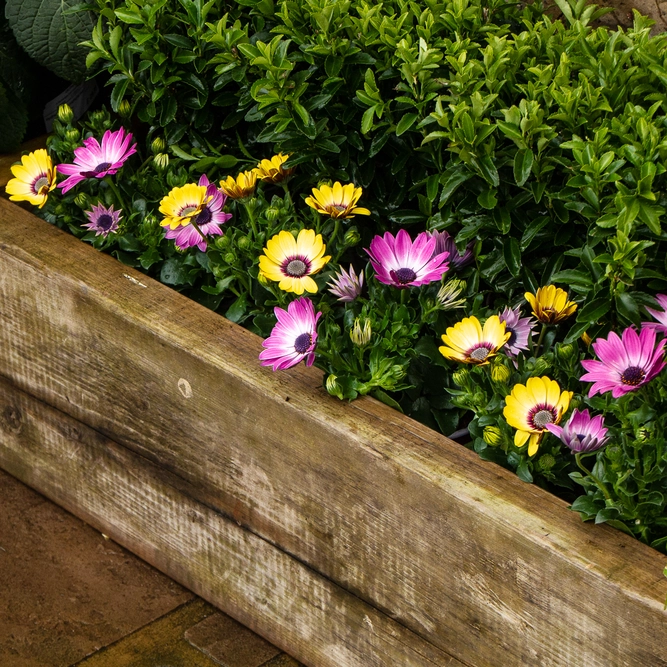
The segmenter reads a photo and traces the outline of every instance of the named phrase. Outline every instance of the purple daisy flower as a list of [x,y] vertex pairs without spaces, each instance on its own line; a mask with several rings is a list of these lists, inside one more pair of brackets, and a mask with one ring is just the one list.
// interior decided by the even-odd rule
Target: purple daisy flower
[[178,249],[183,250],[196,245],[202,252],[206,252],[207,244],[206,236],[224,235],[220,226],[232,218],[232,214],[221,211],[227,200],[226,195],[213,184],[209,180],[205,174],[200,177],[198,185],[206,188],[205,198],[206,202],[200,212],[192,218],[182,218],[186,223],[173,229],[166,228],[165,238],[173,239]]
[[581,377],[581,381],[590,381],[594,383],[589,391],[589,397],[599,393],[611,391],[613,397],[617,398],[649,382],[665,367],[664,348],[667,339],[663,339],[656,344],[656,331],[649,327],[643,327],[639,334],[631,327],[624,329],[622,337],[611,331],[607,339],[599,338],[592,345],[599,360],[585,360],[581,362],[587,372]]
[[352,265],[350,265],[348,274],[341,266],[340,270],[328,284],[329,289],[328,291],[338,298],[339,301],[346,302],[352,302],[360,295],[363,287],[364,279],[363,269],[357,277],[357,275]]
[[80,182],[88,178],[102,178],[108,174],[114,175],[123,165],[129,156],[136,153],[136,143],[130,144],[133,138],[131,133],[126,133],[124,127],[115,132],[107,130],[103,136],[101,145],[93,136],[84,140],[83,146],[74,149],[74,164],[61,164],[57,166],[57,171],[68,176],[59,186],[63,194],[67,192]]
[[122,210],[115,211],[113,205],[107,208],[100,204],[96,206],[92,205],[92,210],[84,212],[90,221],[81,226],[96,232],[96,236],[102,236],[106,237],[110,233],[117,231],[121,217]]
[[646,310],[659,322],[655,323],[642,323],[642,326],[655,329],[663,334],[667,334],[667,295],[659,294],[655,296],[657,304],[662,308],[662,310],[658,310],[646,307]]
[[566,424],[562,426],[551,423],[544,426],[547,430],[557,437],[571,450],[575,453],[586,453],[595,451],[605,445],[608,439],[607,434],[608,429],[604,427],[604,419],[601,414],[591,418],[588,409],[581,411],[575,409],[572,415]]
[[264,349],[259,356],[263,366],[272,366],[274,371],[290,368],[305,359],[306,365],[311,366],[314,360],[317,337],[316,325],[322,313],[315,313],[313,303],[305,297],[300,297],[288,305],[287,311],[277,307],[273,309],[278,321],[268,338],[263,341]]
[[448,259],[452,269],[457,270],[466,266],[472,262],[474,258],[473,252],[474,240],[468,243],[463,253],[459,253],[453,236],[446,231],[439,231],[435,230],[428,233],[436,240],[436,245],[434,251],[434,255],[440,254],[445,252],[449,253]]
[[400,288],[418,286],[440,280],[449,267],[447,251],[434,255],[436,240],[426,232],[419,233],[414,242],[405,230],[401,229],[395,237],[387,231],[383,236],[376,235],[371,242],[370,249],[366,249],[377,278],[381,283]]
[[529,340],[532,335],[534,322],[530,317],[520,318],[520,307],[512,309],[506,307],[499,316],[500,321],[505,323],[505,331],[510,333],[510,337],[506,343],[504,351],[514,356],[521,352],[529,349]]

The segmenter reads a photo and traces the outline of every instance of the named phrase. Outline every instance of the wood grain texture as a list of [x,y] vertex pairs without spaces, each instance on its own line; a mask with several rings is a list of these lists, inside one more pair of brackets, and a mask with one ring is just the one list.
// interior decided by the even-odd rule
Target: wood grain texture
[[[386,667],[393,664],[409,667],[465,667],[461,663],[279,549],[181,491],[169,481],[174,478],[140,456],[0,379],[0,464],[10,472],[88,522],[277,645],[312,667]],[[160,641],[152,631],[137,634],[137,642],[123,642],[100,655],[99,664],[145,664],[136,658],[152,642],[159,647]],[[199,620],[187,616],[189,627]],[[149,662],[153,665],[156,657],[148,651]],[[277,654],[273,646],[266,660]],[[174,616],[169,615],[166,622],[172,624]]]
[[0,202],[0,350],[0,372],[22,389],[105,434],[176,476],[190,495],[256,533],[462,661],[482,667],[522,665],[584,667],[667,666],[667,617],[662,609],[667,587],[662,574],[667,558],[611,528],[584,524],[563,502],[372,399],[343,404],[322,392],[320,371],[301,367],[276,374],[257,363],[261,339],[5,202]]

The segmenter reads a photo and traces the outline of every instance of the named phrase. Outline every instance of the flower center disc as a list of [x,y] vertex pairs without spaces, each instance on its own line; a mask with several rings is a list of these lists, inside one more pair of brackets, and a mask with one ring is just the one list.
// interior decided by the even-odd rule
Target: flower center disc
[[536,429],[544,429],[546,425],[554,422],[554,416],[552,410],[542,409],[535,414],[532,419],[533,424]]
[[300,277],[304,276],[308,272],[308,268],[306,264],[303,260],[297,259],[291,259],[287,264],[285,268],[286,274],[291,277]]
[[196,225],[204,225],[210,222],[212,215],[210,210],[207,205],[199,214],[196,219]]
[[479,346],[471,351],[468,356],[472,359],[476,361],[484,361],[488,356],[490,351],[487,347],[483,346]]
[[196,211],[198,207],[196,206],[187,206],[182,209],[179,214],[179,217],[189,217],[192,213]]
[[47,177],[43,175],[36,180],[33,185],[33,190],[35,194],[44,194],[43,190],[45,189],[46,192],[48,192],[49,185],[49,181]]
[[409,268],[402,268],[395,271],[391,272],[393,278],[401,285],[405,285],[414,281],[417,277],[415,271]]
[[113,219],[110,215],[106,214],[102,214],[97,221],[97,225],[101,230],[106,231],[110,229],[113,223]]
[[633,366],[628,368],[622,373],[621,378],[622,383],[626,385],[634,386],[638,386],[644,379],[646,374],[642,368],[635,366]]
[[296,352],[300,354],[305,354],[311,346],[312,342],[312,337],[310,333],[303,333],[298,336],[295,341],[294,346]]
[[110,166],[111,168],[111,163],[107,162],[103,162],[96,166],[94,170],[94,173],[98,174],[109,169]]
[[506,325],[506,332],[510,332],[510,336],[507,341],[506,344],[507,347],[511,347],[517,339],[517,335],[515,331]]

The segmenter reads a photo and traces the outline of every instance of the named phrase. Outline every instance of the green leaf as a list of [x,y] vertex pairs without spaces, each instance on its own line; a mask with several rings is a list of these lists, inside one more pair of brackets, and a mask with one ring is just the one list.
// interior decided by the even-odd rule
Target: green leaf
[[491,210],[495,208],[498,202],[497,198],[496,198],[494,189],[486,189],[478,195],[477,200],[480,206],[486,209]]
[[238,323],[243,319],[247,309],[247,295],[244,293],[239,296],[230,307],[225,314],[225,317],[233,322]]
[[0,83],[0,116],[3,120],[0,124],[0,153],[9,153],[15,151],[19,146],[27,129],[28,115],[27,110],[22,101]]
[[396,127],[396,135],[400,136],[410,129],[414,124],[418,118],[418,114],[414,113],[405,113],[398,123]]
[[608,297],[599,297],[586,304],[579,312],[576,318],[578,322],[585,322],[591,324],[595,323],[610,311],[611,305],[610,301]]
[[399,403],[382,390],[378,389],[371,392],[371,396],[402,413],[403,410]]
[[189,283],[188,277],[189,271],[187,267],[183,266],[182,260],[177,258],[170,258],[164,262],[160,272],[160,281],[168,285],[181,285]]
[[47,67],[60,77],[78,83],[84,80],[86,73],[86,61],[87,49],[78,45],[91,38],[95,23],[93,14],[88,11],[80,11],[73,13],[64,13],[79,4],[79,0],[6,0],[5,9],[7,19],[18,42],[31,57],[43,66]]
[[516,277],[520,274],[522,266],[521,252],[518,241],[512,237],[508,237],[503,244],[503,254],[505,262],[511,274]]
[[534,157],[531,149],[528,148],[519,150],[515,155],[514,162],[514,174],[515,180],[518,186],[523,186],[528,179],[530,175],[534,159]]
[[444,173],[440,180],[443,186],[440,199],[440,206],[442,206],[446,203],[457,188],[471,178],[473,174],[462,165],[458,165],[454,170]]

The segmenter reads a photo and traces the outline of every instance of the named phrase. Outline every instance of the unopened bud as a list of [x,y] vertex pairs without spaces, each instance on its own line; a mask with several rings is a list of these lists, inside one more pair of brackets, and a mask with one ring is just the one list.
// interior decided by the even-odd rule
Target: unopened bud
[[81,192],[81,193],[77,194],[73,202],[80,208],[85,210],[88,206],[88,197],[85,193]]
[[326,382],[326,387],[327,391],[330,395],[338,397],[339,399],[343,399],[343,394],[342,389],[340,385],[337,380],[336,376],[332,374],[327,377]]
[[466,281],[456,279],[452,279],[442,285],[438,292],[437,297],[440,308],[444,310],[449,310],[463,307],[465,304],[465,298],[460,298],[460,296],[466,287]]
[[69,128],[65,133],[65,138],[68,142],[73,143],[78,143],[80,136],[80,131],[75,128]]
[[545,373],[549,369],[551,365],[549,361],[545,357],[541,357],[536,360],[534,366],[534,373],[537,375],[541,375]]
[[229,252],[224,255],[224,261],[228,264],[234,264],[236,261],[236,256],[233,252]]
[[581,337],[581,339],[587,347],[590,347],[592,340],[590,336],[589,336],[587,332],[584,332]]
[[467,369],[461,368],[453,373],[452,377],[455,383],[461,387],[466,387],[469,381],[470,375]]
[[226,250],[230,244],[230,240],[228,236],[224,235],[222,236],[217,236],[214,242],[215,247],[219,250]]
[[266,210],[265,215],[266,219],[270,222],[275,222],[280,218],[281,212],[279,208],[274,207],[270,207]]
[[237,241],[237,245],[240,249],[245,250],[249,248],[252,244],[251,239],[247,236],[241,236]]
[[120,106],[119,104],[118,112],[121,117],[128,117],[131,112],[131,105],[129,101],[125,99],[121,101]]
[[538,468],[543,472],[547,472],[551,470],[554,466],[556,462],[554,457],[550,454],[544,454],[538,459],[537,464]]
[[349,334],[351,339],[354,344],[360,347],[367,345],[370,341],[372,333],[371,324],[369,319],[365,319],[363,329],[361,323],[360,318],[356,318],[352,329]]
[[159,153],[154,156],[153,160],[156,167],[159,171],[163,171],[168,167],[169,163],[169,155],[165,153]]
[[59,106],[57,114],[58,119],[63,123],[67,124],[71,123],[74,118],[74,113],[71,107],[67,104],[63,104]]
[[501,443],[502,439],[502,432],[498,427],[494,426],[486,426],[483,431],[483,438],[484,442],[491,446],[496,446]]
[[151,151],[155,154],[161,153],[165,151],[166,147],[166,143],[163,138],[158,136],[159,137],[155,137],[151,143]]
[[567,361],[573,358],[576,351],[575,345],[569,344],[562,344],[557,347],[557,354],[559,359],[563,361]]
[[345,234],[343,238],[344,244],[351,247],[356,245],[360,242],[361,238],[358,231],[355,227],[351,227]]
[[642,427],[635,430],[635,438],[637,442],[644,443],[651,439],[652,434],[650,429],[646,427]]
[[492,367],[491,376],[493,381],[502,384],[507,383],[511,375],[511,371],[505,365],[501,364],[497,364]]
[[267,287],[270,283],[270,281],[264,273],[260,271],[258,274],[258,282],[263,286]]
[[391,374],[394,380],[398,381],[404,378],[407,373],[407,369],[403,366],[397,364],[392,366],[391,370]]

